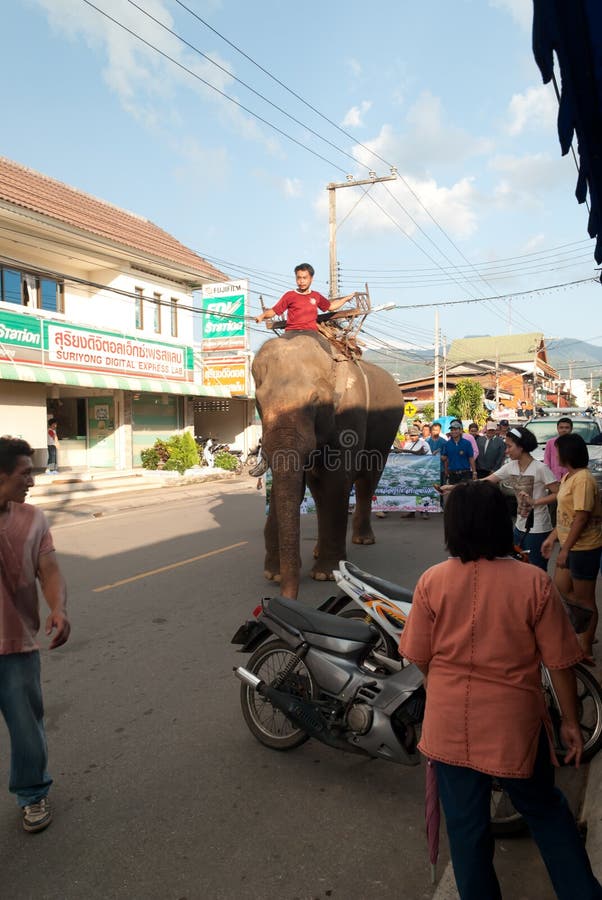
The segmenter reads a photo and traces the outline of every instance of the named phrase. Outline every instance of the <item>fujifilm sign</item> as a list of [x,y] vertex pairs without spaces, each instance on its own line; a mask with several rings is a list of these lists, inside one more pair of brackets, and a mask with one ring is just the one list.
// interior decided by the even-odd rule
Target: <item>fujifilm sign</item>
[[238,349],[246,347],[247,337],[246,317],[248,306],[248,280],[243,280],[207,285],[203,287],[202,310],[202,337],[204,350]]

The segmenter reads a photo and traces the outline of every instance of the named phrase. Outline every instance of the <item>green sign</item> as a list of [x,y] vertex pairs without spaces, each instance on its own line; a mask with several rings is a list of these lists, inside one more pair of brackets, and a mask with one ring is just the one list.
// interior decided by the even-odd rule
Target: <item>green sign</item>
[[5,344],[33,349],[42,350],[41,321],[36,317],[0,310],[0,344]]
[[202,303],[203,314],[202,327],[202,336],[204,340],[211,339],[222,339],[238,338],[245,339],[245,294],[239,294],[220,298],[210,297],[204,297]]

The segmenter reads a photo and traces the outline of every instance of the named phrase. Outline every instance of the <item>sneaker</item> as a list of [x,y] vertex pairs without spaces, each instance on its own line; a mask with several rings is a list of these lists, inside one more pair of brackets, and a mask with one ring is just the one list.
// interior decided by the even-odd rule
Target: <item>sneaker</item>
[[42,831],[52,822],[52,812],[48,798],[45,797],[36,803],[26,805],[23,809],[23,818],[22,822],[24,830],[31,833]]

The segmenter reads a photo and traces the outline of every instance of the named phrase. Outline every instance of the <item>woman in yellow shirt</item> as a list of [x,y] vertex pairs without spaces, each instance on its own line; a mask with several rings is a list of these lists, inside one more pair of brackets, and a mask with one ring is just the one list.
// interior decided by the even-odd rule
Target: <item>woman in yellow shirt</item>
[[567,473],[563,476],[557,496],[558,504],[557,525],[542,545],[541,552],[548,559],[556,539],[562,545],[557,558],[554,580],[559,592],[572,602],[592,610],[593,616],[587,631],[578,636],[588,658],[583,662],[594,663],[592,650],[598,619],[595,595],[595,589],[602,551],[602,504],[597,483],[588,468],[589,457],[586,443],[578,434],[570,433],[558,437],[556,444],[560,465],[567,469]]

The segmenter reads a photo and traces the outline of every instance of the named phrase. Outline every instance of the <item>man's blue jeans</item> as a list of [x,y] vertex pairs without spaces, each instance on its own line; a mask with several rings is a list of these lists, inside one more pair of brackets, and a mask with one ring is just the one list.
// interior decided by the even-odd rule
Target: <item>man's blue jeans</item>
[[52,781],[47,772],[47,748],[43,717],[43,706],[40,677],[40,660],[38,651],[0,655],[0,708],[10,734],[11,750],[11,762],[9,790],[17,796],[18,805],[22,807],[37,802],[47,795]]
[[[542,728],[534,770],[530,779],[502,778],[497,779],[508,793],[515,808],[525,818],[546,866],[559,900],[602,900],[602,889],[593,874],[584,845],[564,796],[554,785],[553,767],[550,760],[547,738]],[[501,893],[493,865],[494,843],[490,827],[490,806],[491,776],[469,768],[437,763],[436,768],[440,796],[445,815],[454,873],[461,900],[501,900]]]

